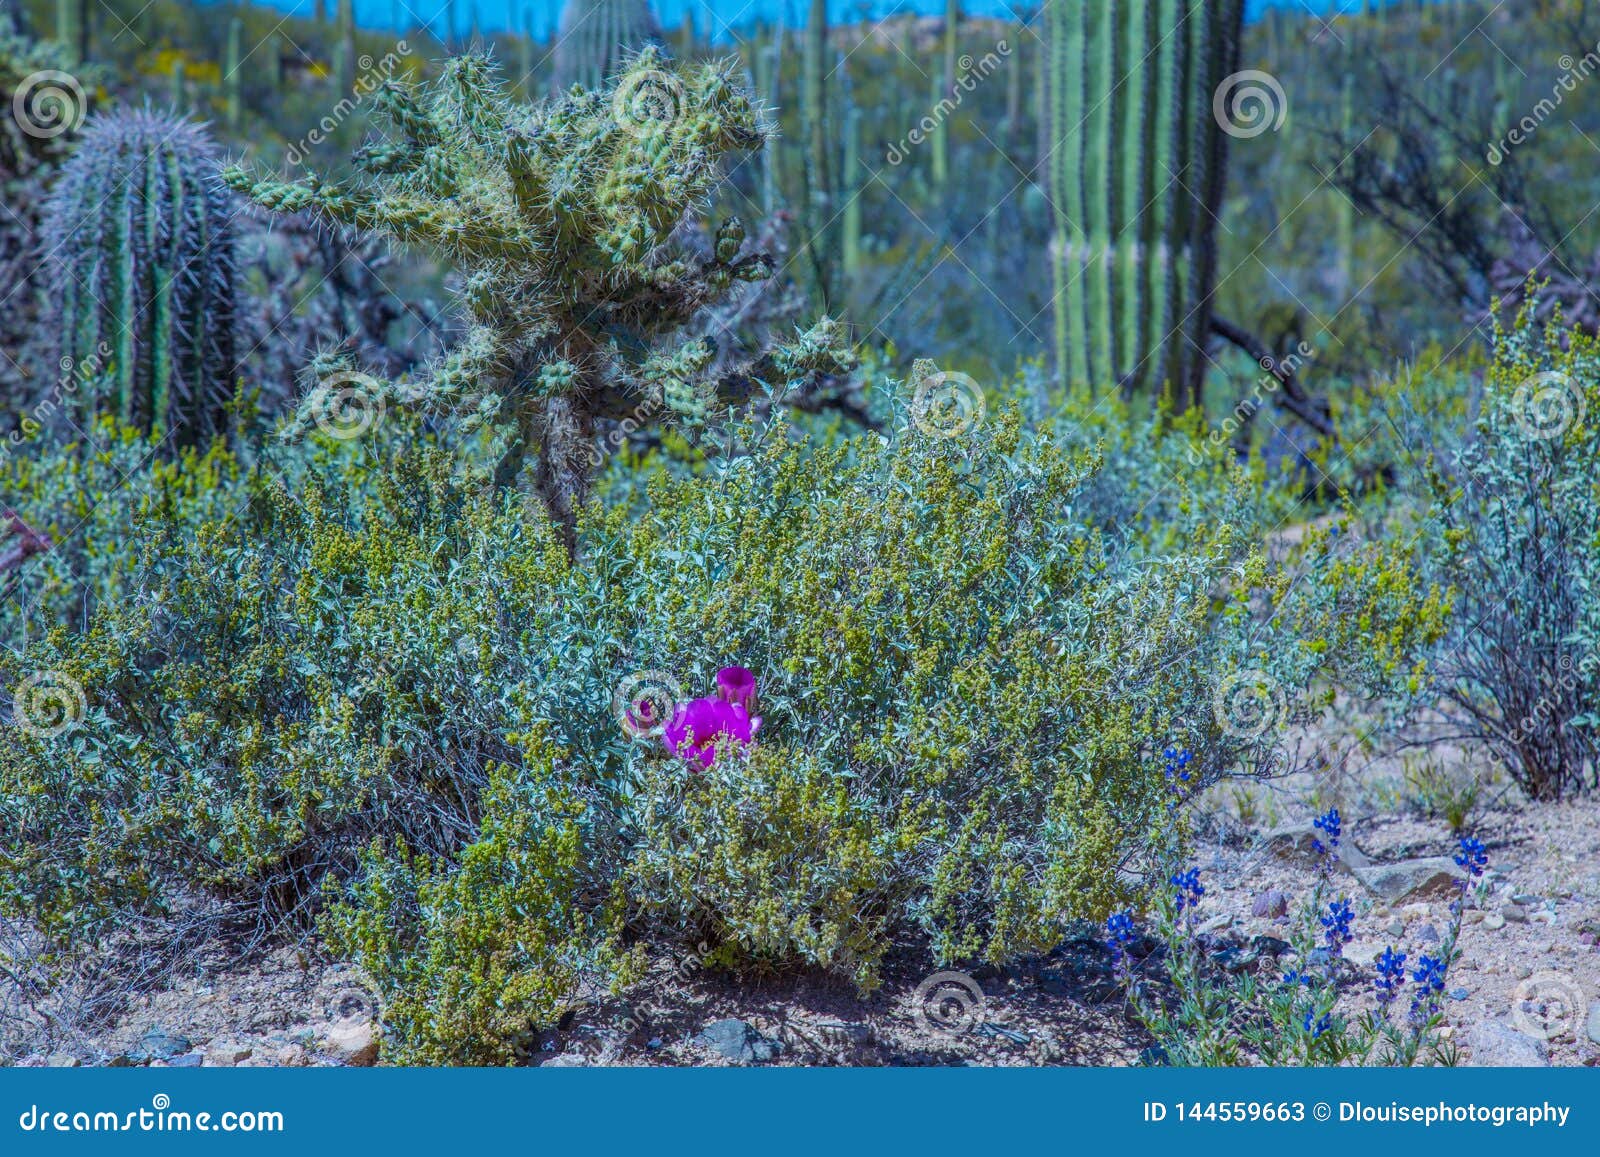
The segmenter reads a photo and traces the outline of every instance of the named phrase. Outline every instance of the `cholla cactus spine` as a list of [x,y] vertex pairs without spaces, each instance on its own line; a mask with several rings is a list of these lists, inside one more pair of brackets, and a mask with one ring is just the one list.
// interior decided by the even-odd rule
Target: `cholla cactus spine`
[[217,149],[198,125],[164,114],[131,109],[91,120],[45,207],[46,249],[51,259],[49,299],[59,364],[92,367],[108,382],[112,401],[121,419],[186,442],[199,442],[224,430],[224,408],[235,386],[235,265],[231,201],[216,174]]

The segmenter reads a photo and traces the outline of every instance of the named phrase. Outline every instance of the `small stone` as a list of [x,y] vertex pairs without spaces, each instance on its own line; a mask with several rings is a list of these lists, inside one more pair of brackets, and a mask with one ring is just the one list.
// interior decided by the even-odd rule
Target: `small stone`
[[1506,921],[1516,923],[1528,923],[1528,915],[1525,909],[1518,904],[1512,903],[1502,907],[1501,914]]
[[764,1062],[773,1059],[782,1049],[782,1045],[765,1037],[747,1022],[734,1018],[728,1018],[710,1023],[695,1037],[695,1041],[729,1060],[739,1063]]
[[1514,891],[1511,897],[1513,902],[1520,905],[1531,906],[1538,904],[1540,902],[1538,897],[1519,891]]
[[1469,994],[1467,990],[1463,988],[1456,988],[1449,991],[1448,994],[1451,999],[1459,1002],[1468,999]]
[[166,1066],[183,1068],[196,1067],[201,1067],[205,1056],[199,1052],[191,1052],[169,1058],[166,1062]]
[[1252,916],[1258,918],[1274,918],[1286,915],[1288,908],[1288,897],[1284,892],[1274,889],[1269,889],[1258,896],[1252,905]]
[[144,1034],[138,1041],[136,1054],[153,1060],[167,1060],[190,1051],[193,1044],[186,1038],[158,1028]]
[[308,1064],[309,1058],[306,1050],[301,1044],[291,1043],[283,1048],[276,1054],[275,1061],[278,1066],[287,1067],[303,1067]]
[[1483,926],[1486,930],[1495,931],[1502,929],[1506,926],[1507,921],[1505,916],[1498,912],[1494,912],[1485,916],[1483,920]]
[[1580,944],[1586,946],[1592,946],[1597,942],[1597,938],[1595,934],[1591,932],[1585,931],[1579,933],[1577,939]]
[[81,1061],[74,1055],[63,1053],[56,1053],[50,1055],[46,1058],[45,1067],[56,1068],[71,1068],[80,1067]]
[[1463,923],[1466,925],[1475,925],[1483,922],[1486,914],[1480,909],[1468,909],[1463,914]]
[[323,1050],[340,1063],[356,1067],[368,1067],[374,1065],[378,1056],[379,1046],[373,1025],[366,1021],[354,1019],[334,1022],[325,1033],[322,1043]]
[[207,1049],[205,1055],[205,1066],[210,1067],[232,1067],[253,1056],[253,1047],[234,1042],[213,1042]]
[[1496,1021],[1482,1021],[1469,1031],[1464,1042],[1470,1056],[1469,1065],[1476,1067],[1547,1067],[1549,1062],[1546,1042],[1526,1035]]
[[1539,909],[1531,913],[1529,917],[1530,922],[1545,925],[1553,925],[1555,921],[1555,915],[1547,910],[1543,909]]
[[1416,934],[1416,938],[1419,943],[1428,944],[1440,942],[1441,937],[1439,932],[1433,924],[1430,923],[1423,926]]
[[547,1060],[543,1061],[539,1067],[588,1067],[589,1063],[588,1059],[581,1052],[570,1052],[556,1055]]
[[1589,1040],[1595,1044],[1600,1046],[1600,1001],[1596,1001],[1590,1005],[1586,1028]]
[[1386,925],[1385,930],[1391,937],[1398,938],[1404,935],[1406,926],[1402,920],[1397,918],[1392,920]]

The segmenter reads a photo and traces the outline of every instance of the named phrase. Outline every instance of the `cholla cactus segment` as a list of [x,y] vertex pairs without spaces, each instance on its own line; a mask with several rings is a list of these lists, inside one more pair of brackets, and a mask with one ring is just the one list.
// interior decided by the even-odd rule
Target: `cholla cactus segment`
[[449,61],[438,81],[418,87],[391,81],[376,101],[391,130],[357,152],[357,176],[337,183],[310,172],[290,183],[232,166],[223,174],[228,183],[271,209],[308,212],[324,222],[367,230],[427,252],[457,268],[465,338],[410,381],[392,388],[395,398],[506,426],[503,458],[492,474],[498,485],[515,483],[528,453],[540,457],[535,479],[552,514],[565,522],[585,494],[593,456],[561,441],[593,437],[594,422],[668,411],[701,422],[731,381],[785,387],[821,360],[834,372],[850,361],[840,328],[803,336],[795,351],[713,371],[709,351],[687,343],[680,331],[738,284],[771,276],[771,258],[745,249],[745,231],[737,219],[723,222],[710,254],[679,250],[674,231],[711,198],[729,154],[761,146],[771,132],[761,110],[735,82],[732,61],[677,66],[649,47],[623,65],[607,90],[575,90],[537,106],[513,100],[489,57],[467,56]]
[[225,407],[236,387],[236,287],[232,198],[216,176],[217,149],[201,126],[169,114],[136,109],[92,117],[45,207],[45,248],[49,256],[48,320],[60,366],[90,367],[109,384],[110,402],[123,421],[172,436],[180,443],[202,442],[225,429]]

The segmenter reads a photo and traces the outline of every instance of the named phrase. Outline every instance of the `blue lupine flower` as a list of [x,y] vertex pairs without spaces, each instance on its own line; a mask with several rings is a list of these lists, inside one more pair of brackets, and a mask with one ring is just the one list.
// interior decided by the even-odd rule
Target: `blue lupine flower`
[[1134,922],[1130,912],[1124,910],[1111,915],[1106,922],[1106,928],[1109,945],[1120,955],[1123,946],[1131,942],[1135,936]]
[[1323,832],[1327,839],[1326,846],[1320,839],[1313,839],[1313,850],[1317,854],[1336,858],[1342,832],[1342,825],[1340,813],[1337,807],[1333,807],[1313,821],[1313,827]]
[[1353,939],[1351,928],[1354,913],[1348,900],[1342,898],[1329,904],[1329,914],[1320,917],[1320,922],[1325,930],[1325,938],[1328,950],[1334,956],[1341,956],[1344,945]]
[[1412,978],[1417,986],[1412,1002],[1410,1012],[1413,1019],[1419,1019],[1438,1010],[1438,1003],[1435,998],[1445,990],[1447,975],[1447,966],[1443,959],[1424,954],[1419,958],[1418,967],[1413,971]]
[[1191,774],[1187,769],[1193,758],[1192,753],[1185,748],[1179,748],[1175,746],[1168,746],[1163,753],[1165,761],[1165,772],[1168,777],[1185,782],[1189,781]]
[[1462,837],[1459,842],[1459,850],[1454,858],[1454,862],[1468,873],[1470,877],[1476,878],[1482,875],[1488,862],[1487,852],[1483,844],[1476,838]]
[[1175,900],[1177,912],[1180,914],[1196,906],[1201,898],[1205,895],[1205,890],[1199,879],[1198,868],[1191,868],[1171,876],[1170,882],[1175,888]]
[[1296,984],[1308,987],[1313,986],[1313,978],[1298,969],[1292,969],[1284,974],[1283,981],[1284,985],[1292,985]]
[[1392,1002],[1405,982],[1405,965],[1407,957],[1405,953],[1395,953],[1392,946],[1386,948],[1375,964],[1376,971],[1375,988],[1380,1006],[1386,1006]]
[[1314,1010],[1305,1014],[1304,1023],[1305,1031],[1311,1033],[1313,1037],[1318,1037],[1331,1028],[1331,1015],[1325,1014],[1318,1019]]

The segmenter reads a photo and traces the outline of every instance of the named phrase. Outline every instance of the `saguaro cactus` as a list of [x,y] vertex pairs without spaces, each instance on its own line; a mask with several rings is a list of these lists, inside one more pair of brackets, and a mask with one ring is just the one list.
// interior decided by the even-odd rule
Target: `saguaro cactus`
[[352,0],[338,0],[336,17],[338,40],[336,52],[336,80],[338,93],[342,99],[354,90],[357,53],[355,39],[355,20]]
[[243,23],[237,16],[229,21],[227,47],[222,80],[225,98],[226,120],[230,130],[237,131],[241,116],[241,76]]
[[562,13],[555,56],[557,86],[563,89],[577,83],[588,89],[599,89],[618,71],[624,59],[648,45],[660,43],[663,35],[647,0],[566,0]]
[[1244,0],[1051,0],[1047,17],[1052,64],[1047,76],[1052,142],[1049,181],[1055,216],[1057,366],[1070,379],[1131,389],[1153,382],[1166,388],[1180,408],[1199,400],[1215,276],[1215,227],[1224,187],[1228,133],[1213,111],[1214,95],[1225,78],[1236,72]]
[[108,385],[113,408],[123,420],[186,443],[202,441],[224,429],[224,407],[235,386],[235,265],[231,199],[217,174],[218,151],[200,126],[170,115],[143,110],[124,110],[92,118],[45,207],[45,251],[51,255],[49,303],[58,364],[92,368]]

